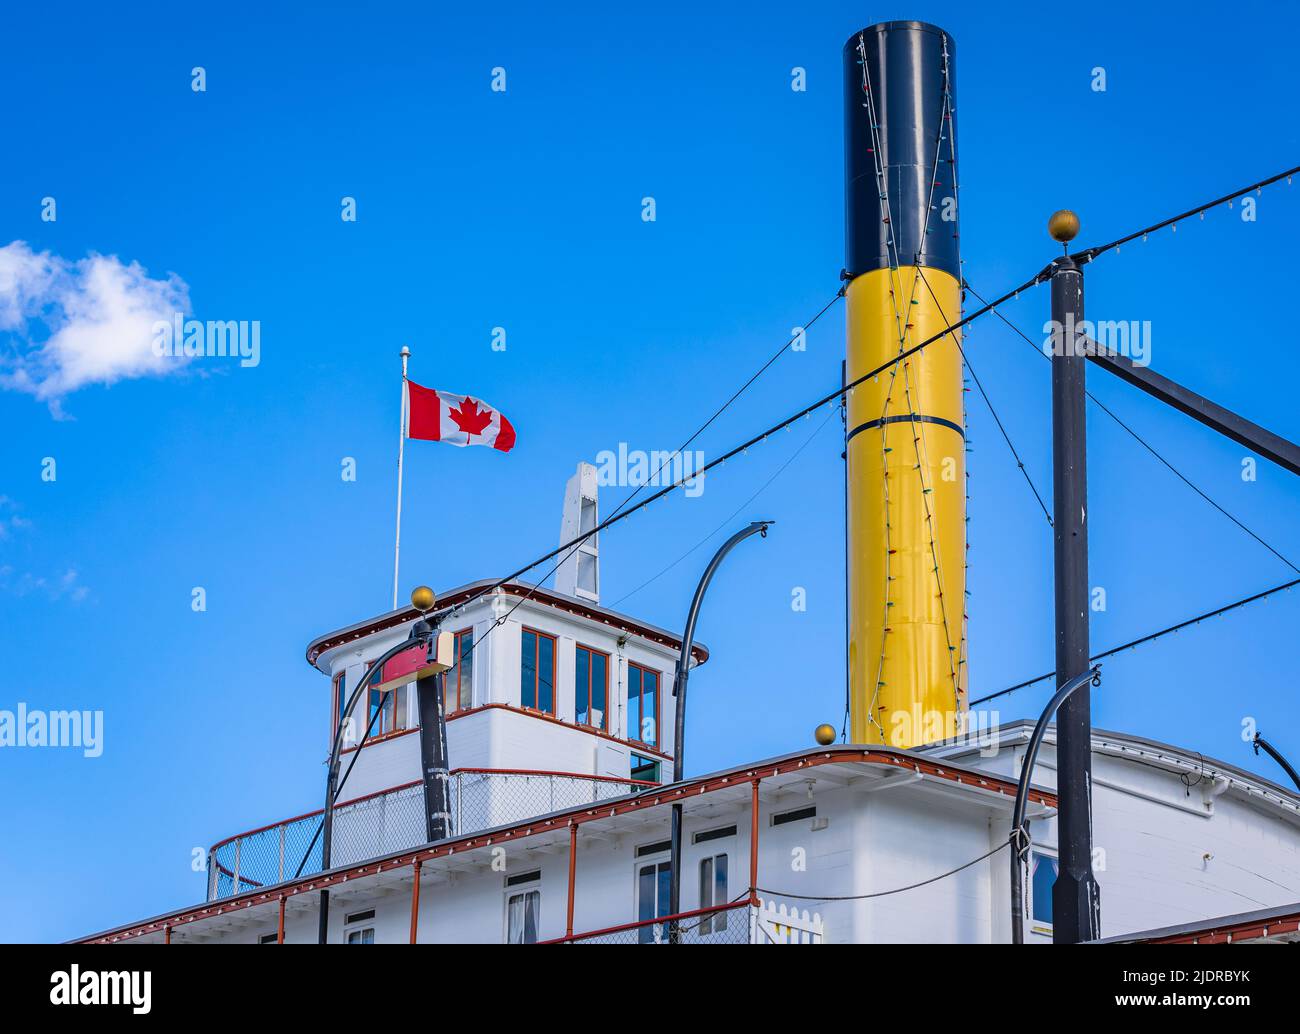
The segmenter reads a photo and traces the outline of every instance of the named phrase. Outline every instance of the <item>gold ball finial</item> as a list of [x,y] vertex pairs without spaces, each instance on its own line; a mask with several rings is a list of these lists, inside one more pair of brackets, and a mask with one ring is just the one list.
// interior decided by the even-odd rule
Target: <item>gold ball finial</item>
[[1078,217],[1073,211],[1064,209],[1053,212],[1048,222],[1049,235],[1055,240],[1062,243],[1067,243],[1076,237],[1080,228],[1080,222]]
[[833,726],[827,723],[824,723],[817,726],[814,733],[815,740],[819,745],[826,746],[830,745],[835,742],[836,732]]
[[410,598],[412,605],[419,611],[423,613],[434,608],[436,601],[436,596],[432,589],[427,586],[421,585],[412,590]]

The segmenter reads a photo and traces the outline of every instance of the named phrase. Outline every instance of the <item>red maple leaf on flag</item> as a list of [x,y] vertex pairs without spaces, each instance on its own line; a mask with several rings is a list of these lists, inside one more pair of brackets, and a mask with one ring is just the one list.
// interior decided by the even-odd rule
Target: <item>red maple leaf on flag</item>
[[466,397],[457,408],[449,410],[449,414],[453,422],[463,431],[470,436],[480,435],[490,422],[493,414],[491,410],[487,409],[480,410],[474,400]]

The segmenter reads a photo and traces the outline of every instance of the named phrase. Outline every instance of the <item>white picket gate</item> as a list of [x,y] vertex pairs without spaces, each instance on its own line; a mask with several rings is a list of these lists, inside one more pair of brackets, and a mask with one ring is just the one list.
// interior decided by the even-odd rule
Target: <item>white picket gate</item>
[[750,909],[751,944],[823,944],[824,926],[820,914],[768,900],[760,900],[758,907]]

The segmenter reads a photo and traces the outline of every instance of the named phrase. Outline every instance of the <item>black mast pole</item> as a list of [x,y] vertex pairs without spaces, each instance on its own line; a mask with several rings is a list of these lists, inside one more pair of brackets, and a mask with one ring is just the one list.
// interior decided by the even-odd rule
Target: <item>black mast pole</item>
[[[1055,647],[1057,687],[1063,688],[1090,669],[1087,519],[1085,352],[1083,284],[1082,269],[1067,255],[1054,263],[1051,281],[1051,312],[1053,323],[1052,390],[1054,498]],[[1099,890],[1091,866],[1091,738],[1090,687],[1085,684],[1063,701],[1057,717],[1058,825],[1059,873],[1053,889],[1053,942],[1075,943],[1096,939],[1100,928]],[[1077,234],[1079,219],[1070,212],[1057,212],[1049,223],[1049,233],[1065,244]]]

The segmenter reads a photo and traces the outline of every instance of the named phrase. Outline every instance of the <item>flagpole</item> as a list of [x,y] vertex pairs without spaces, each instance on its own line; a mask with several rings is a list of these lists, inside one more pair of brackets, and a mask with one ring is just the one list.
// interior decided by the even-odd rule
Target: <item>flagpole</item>
[[400,544],[404,447],[407,429],[407,371],[410,352],[409,347],[403,346],[400,353],[402,364],[402,391],[399,421],[399,447],[397,473],[397,498],[392,609],[397,610],[399,581]]

